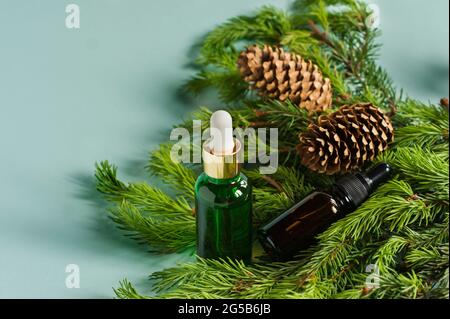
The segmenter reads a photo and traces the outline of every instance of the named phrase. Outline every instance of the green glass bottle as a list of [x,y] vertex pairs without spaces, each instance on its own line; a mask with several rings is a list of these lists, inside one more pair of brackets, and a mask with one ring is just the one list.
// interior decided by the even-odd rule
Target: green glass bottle
[[229,179],[214,179],[203,172],[198,179],[195,188],[196,193],[197,239],[197,254],[202,257],[209,258],[229,257],[233,259],[241,259],[247,262],[251,261],[252,233],[252,212],[251,189],[246,176],[241,173],[234,177]]
[[211,133],[212,138],[204,143],[202,157],[205,171],[198,177],[195,187],[196,221],[197,227],[197,256],[205,258],[229,258],[250,262],[252,254],[252,191],[248,179],[239,169],[238,155],[241,149],[239,141],[233,138],[231,133],[226,134],[225,128],[231,127],[231,117],[226,111],[216,111],[211,118],[211,128],[219,129],[215,134]]

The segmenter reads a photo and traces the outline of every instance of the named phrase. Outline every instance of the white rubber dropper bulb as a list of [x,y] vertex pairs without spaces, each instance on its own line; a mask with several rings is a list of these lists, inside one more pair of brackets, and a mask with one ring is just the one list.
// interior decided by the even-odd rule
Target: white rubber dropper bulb
[[234,150],[234,144],[232,122],[232,118],[230,114],[226,111],[222,110],[218,110],[211,115],[210,122],[210,134],[212,139],[210,146],[212,153],[216,155],[223,155],[232,154]]

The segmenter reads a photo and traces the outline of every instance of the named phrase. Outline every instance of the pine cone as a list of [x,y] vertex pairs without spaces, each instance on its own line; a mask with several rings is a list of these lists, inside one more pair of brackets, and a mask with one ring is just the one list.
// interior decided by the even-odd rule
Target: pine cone
[[317,65],[305,60],[300,56],[292,53],[286,52],[281,48],[276,47],[274,48],[265,45],[262,49],[255,45],[240,53],[238,64],[239,70],[244,80],[250,83],[252,89],[258,90],[260,95],[279,100],[284,101],[289,98],[292,102],[302,108],[306,109],[311,113],[325,110],[331,107],[332,99],[332,90],[329,78],[324,78]]
[[320,116],[318,120],[318,125],[310,123],[307,132],[299,134],[300,143],[297,147],[301,157],[301,163],[314,171],[331,175],[337,173],[343,173],[355,170],[362,167],[362,165],[368,161],[372,161],[376,156],[385,150],[394,138],[394,130],[391,122],[388,116],[384,114],[382,110],[369,103],[365,104],[344,105],[335,112],[327,116]]

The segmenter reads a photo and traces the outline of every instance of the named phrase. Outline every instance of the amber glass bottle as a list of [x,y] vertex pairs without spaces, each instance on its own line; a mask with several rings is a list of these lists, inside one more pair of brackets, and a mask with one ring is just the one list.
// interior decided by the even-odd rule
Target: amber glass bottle
[[258,237],[262,245],[269,255],[279,259],[284,259],[290,257],[297,252],[306,248],[313,243],[317,234],[323,231],[332,223],[338,219],[355,210],[379,185],[390,177],[392,170],[388,164],[383,163],[376,166],[367,172],[344,176],[333,185],[330,190],[323,192],[317,191],[312,193],[266,225],[259,229],[258,233]]

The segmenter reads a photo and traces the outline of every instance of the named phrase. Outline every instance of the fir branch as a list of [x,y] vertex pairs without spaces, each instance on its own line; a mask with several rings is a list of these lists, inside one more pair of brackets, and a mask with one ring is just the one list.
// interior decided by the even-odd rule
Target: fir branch
[[[301,109],[289,101],[282,102],[274,100],[251,102],[249,101],[239,108],[229,108],[227,109],[233,118],[234,125],[243,129],[252,128],[257,129],[261,122],[265,128],[277,128],[278,132],[278,139],[279,143],[278,147],[280,158],[280,163],[284,165],[296,166],[298,161],[296,146],[298,143],[298,134],[307,129],[308,124],[316,120],[318,114],[310,115],[305,109]],[[191,118],[184,122],[181,126],[192,132],[192,119],[200,120],[202,124],[202,130],[209,128],[209,119],[212,113],[210,109],[206,107],[200,107],[198,111],[194,112]],[[247,158],[247,149],[245,153],[245,158]]]
[[379,268],[381,274],[388,273],[391,269],[395,269],[399,261],[398,257],[399,253],[407,247],[410,243],[406,238],[399,236],[394,236],[390,237],[381,247],[380,246],[374,256],[374,258]]
[[184,197],[179,197],[175,200],[170,197],[160,190],[143,183],[134,183],[127,185],[116,178],[117,168],[105,161],[96,166],[97,189],[104,194],[107,199],[118,204],[110,210],[110,217],[119,227],[119,228],[128,232],[129,236],[141,243],[147,243],[150,247],[152,251],[165,252],[170,252],[183,250],[193,248],[195,237],[195,220],[192,215],[192,209]]
[[245,170],[245,172],[252,182],[260,188],[263,186],[270,186],[279,193],[285,193],[287,197],[292,204],[303,198],[314,190],[314,187],[309,183],[305,181],[305,176],[300,172],[298,168],[290,167],[280,166],[274,174],[270,175],[263,175],[257,170]]
[[325,299],[329,298],[336,292],[336,288],[331,280],[322,279],[314,278],[307,283],[309,284],[304,285],[299,293],[298,299]]
[[424,298],[431,287],[425,282],[413,271],[406,274],[398,273],[394,271],[389,272],[380,277],[380,287],[376,289],[373,289],[368,297],[373,298],[388,298],[386,299],[403,298],[413,299],[420,298]]
[[[227,110],[231,115],[233,119],[233,126],[238,127],[245,128],[253,126],[253,122],[257,121],[258,118],[257,111],[249,105],[244,105],[238,108],[234,107],[228,107]],[[209,128],[210,118],[213,112],[210,108],[205,106],[201,106],[197,110],[193,112],[189,118],[180,125],[173,126],[175,127],[182,127],[187,129],[192,133],[193,120],[201,121],[201,129],[206,130]]]
[[98,191],[108,196],[112,199],[116,198],[122,192],[127,190],[127,186],[124,183],[117,179],[117,166],[112,165],[107,161],[103,161],[95,164],[95,176],[97,183],[96,187]]
[[299,107],[288,100],[284,102],[276,100],[269,100],[256,103],[253,106],[256,116],[260,120],[264,120],[280,126],[278,127],[280,135],[287,136],[286,132],[292,133],[292,130],[298,130],[305,129],[308,124],[314,121],[318,115],[310,115],[307,110],[299,108]]
[[305,181],[304,177],[297,169],[280,166],[275,174],[269,176],[260,174],[257,170],[244,171],[251,180],[253,185],[258,186],[253,191],[255,196],[254,207],[254,220],[256,225],[264,222],[276,216],[313,191],[314,187]]
[[265,222],[278,215],[288,208],[292,205],[292,203],[284,192],[282,193],[276,193],[262,189],[258,188],[254,188],[253,192],[255,199],[253,206],[254,210],[253,215],[253,220],[255,225],[260,225]]
[[282,186],[275,180],[271,177],[267,175],[261,175],[261,178],[267,182],[268,184],[272,186],[280,193],[284,192],[284,190]]
[[273,127],[277,128],[278,132],[280,163],[283,165],[296,166],[298,158],[296,148],[297,143],[298,145],[298,134],[306,130],[309,124],[314,121],[319,114],[310,115],[306,110],[300,108],[289,101],[282,102],[274,100],[250,104],[256,115],[255,121],[263,121],[266,123],[265,127]]
[[208,88],[211,87],[215,87],[218,91],[219,98],[226,103],[235,102],[244,98],[248,90],[248,86],[241,78],[240,74],[237,69],[229,70],[203,70],[199,72],[184,85],[184,90],[197,96]]
[[442,246],[428,247],[419,247],[408,252],[405,257],[405,260],[408,266],[416,270],[421,270],[423,275],[425,270],[427,273],[427,277],[431,276],[436,275],[436,271],[440,276],[448,268],[449,264],[449,246],[448,242],[441,245]]
[[166,218],[170,218],[178,216],[190,216],[192,212],[191,208],[184,197],[179,196],[175,200],[162,191],[145,183],[134,183],[126,184],[117,179],[117,167],[110,164],[106,161],[96,164],[96,171],[95,176],[97,180],[97,190],[102,193],[110,201],[120,203],[125,200],[142,211],[156,217]]
[[300,288],[306,286],[312,280],[317,277],[322,279],[339,273],[341,269],[340,265],[347,265],[346,261],[351,254],[351,252],[355,250],[352,239],[343,239],[338,236],[331,236],[325,241],[321,242],[315,247],[315,251],[312,255],[307,264],[298,271],[299,279],[299,283]]
[[297,169],[292,168],[280,167],[277,172],[278,173],[274,176],[284,183],[282,183],[284,191],[290,200],[294,203],[299,201],[305,197],[315,189],[313,185],[305,181],[305,176],[300,173]]
[[[344,8],[338,13],[333,14],[334,20],[338,20],[340,24],[331,24],[327,18],[329,7],[322,5],[308,6],[309,10],[308,13],[303,12],[302,15],[308,17],[306,23],[311,31],[311,35],[325,45],[331,53],[331,57],[335,64],[337,69],[344,72],[348,86],[352,88],[352,101],[365,100],[383,107],[392,108],[400,98],[397,94],[392,81],[384,69],[378,67],[375,61],[377,57],[379,46],[375,41],[379,35],[379,31],[371,28],[365,23],[370,13],[367,9],[366,3],[353,1],[350,3],[345,3],[350,5],[350,9]],[[316,11],[322,12],[319,14],[311,14],[311,6]],[[319,19],[315,18],[314,15],[322,17]],[[337,17],[345,17],[345,19],[340,19]]]
[[397,104],[397,111],[393,119],[394,123],[398,126],[412,125],[433,124],[438,126],[442,128],[448,128],[449,125],[448,110],[440,106],[430,104],[426,104],[416,100],[408,99]]
[[432,226],[421,229],[412,229],[407,227],[399,234],[407,240],[412,248],[417,248],[419,247],[428,248],[441,245],[441,244],[449,241],[449,230],[448,215],[449,213],[447,209],[446,216],[443,222],[439,223],[439,222],[434,223]]
[[195,245],[195,219],[190,216],[174,216],[162,219],[151,216],[143,216],[139,210],[125,200],[119,205],[110,209],[112,220],[117,223],[119,228],[127,232],[129,236],[139,242],[148,244],[152,252],[158,252],[163,253],[176,252],[193,249]]
[[363,295],[363,292],[361,288],[350,288],[352,289],[347,289],[337,293],[333,295],[333,298],[336,299],[361,299]]
[[436,144],[440,144],[448,141],[448,125],[444,128],[439,126],[435,124],[423,124],[421,125],[413,125],[401,127],[396,130],[395,133],[396,134],[395,141],[396,146],[401,147],[406,147],[417,146],[421,148],[425,148],[432,149]]
[[[309,8],[317,3],[317,0],[295,0],[291,6],[292,11],[295,13],[302,14],[302,15],[309,11]],[[355,5],[357,1],[353,0],[322,0],[322,3],[323,2],[330,6],[337,5],[344,5],[346,6],[351,5]]]
[[281,268],[279,264],[263,265],[246,265],[240,261],[235,261],[230,259],[222,260],[200,259],[195,263],[188,263],[178,267],[166,269],[152,274],[153,286],[156,292],[161,292],[160,296],[166,298],[182,298],[189,297],[193,295],[198,297],[203,291],[208,291],[208,294],[201,297],[206,298],[270,298],[290,298],[298,296],[295,292],[296,285],[294,280],[288,280],[284,277],[279,277],[278,268],[282,272],[286,272],[286,266],[291,270],[297,268],[295,263],[284,265]]
[[426,193],[433,191],[441,194],[437,197],[444,200],[448,200],[449,172],[448,161],[447,161],[437,154],[429,150],[416,147],[395,148],[395,150],[384,153],[376,161],[386,161],[399,171],[404,178],[419,192]]
[[197,177],[193,170],[188,168],[180,163],[176,163],[172,160],[170,155],[172,144],[161,144],[159,149],[152,152],[147,167],[150,173],[163,179],[168,184],[178,191],[179,195],[183,195],[191,200],[194,198],[194,185]]
[[242,262],[229,259],[225,260],[218,260],[198,258],[198,261],[194,263],[186,263],[179,267],[169,268],[159,272],[154,272],[150,277],[153,282],[153,289],[157,292],[161,292],[188,283],[193,280],[202,279],[206,277],[210,277],[216,279],[217,276],[220,276],[219,280],[231,279],[242,279],[255,277],[254,271],[253,271]]
[[151,299],[151,297],[147,296],[140,295],[133,286],[128,280],[125,279],[119,282],[119,288],[113,288],[113,290],[116,295],[119,299]]
[[445,270],[443,275],[433,283],[432,289],[428,292],[428,298],[449,299],[449,269],[448,266]]
[[200,54],[204,57],[210,57],[221,53],[229,48],[233,48],[233,44],[241,40],[261,41],[274,43],[284,34],[291,29],[289,17],[283,12],[271,6],[265,6],[252,16],[241,16],[229,19],[227,22],[219,26],[209,33],[203,43]]

